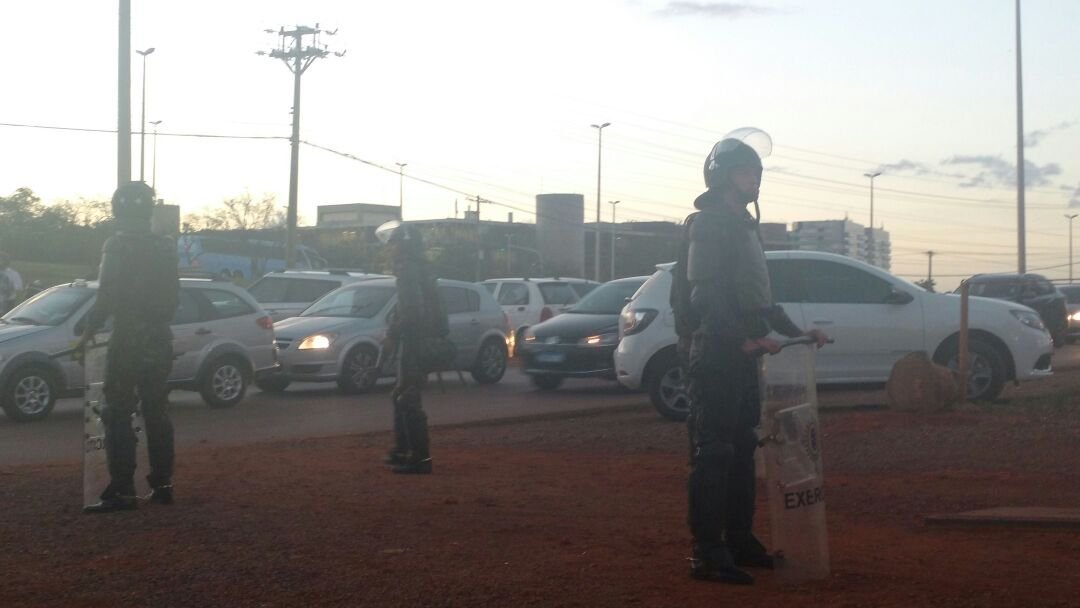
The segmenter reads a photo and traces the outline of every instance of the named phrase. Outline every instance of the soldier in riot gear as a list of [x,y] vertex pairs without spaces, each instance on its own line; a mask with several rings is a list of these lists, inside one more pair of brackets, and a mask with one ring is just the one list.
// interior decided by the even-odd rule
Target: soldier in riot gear
[[[820,331],[802,332],[773,301],[758,224],[757,201],[762,171],[761,158],[771,152],[771,138],[758,129],[739,129],[716,143],[705,162],[704,175],[707,188],[693,203],[698,211],[686,219],[686,235],[675,272],[671,297],[681,343],[688,344],[688,390],[692,407],[688,421],[691,451],[688,486],[688,521],[693,540],[690,574],[697,579],[750,585],[754,578],[741,567],[772,567],[772,558],[752,532],[755,488],[754,453],[758,443],[754,430],[760,421],[759,355],[779,351],[779,344],[768,336],[772,330],[790,337],[812,335],[821,346],[827,338]],[[755,216],[744,208],[753,201]]]
[[84,508],[89,513],[136,509],[134,478],[136,463],[136,438],[131,422],[137,406],[145,419],[150,469],[147,479],[152,489],[151,502],[171,505],[174,451],[172,423],[166,410],[168,389],[166,382],[171,370],[173,355],[170,325],[178,303],[179,287],[176,246],[172,239],[151,233],[151,217],[155,200],[153,190],[143,182],[130,182],[119,187],[112,198],[112,209],[117,232],[104,243],[97,298],[75,351],[80,351],[111,317],[113,324],[108,346],[104,393],[106,402],[101,415],[105,431],[105,444],[110,480],[98,503]]
[[394,444],[383,459],[395,474],[428,474],[432,471],[426,415],[422,406],[421,391],[430,368],[428,361],[439,344],[445,343],[449,330],[447,316],[438,293],[435,279],[430,275],[421,237],[413,228],[393,220],[381,226],[376,233],[380,240],[389,245],[397,291],[396,311],[390,322],[384,354],[395,350],[398,357],[396,385],[392,392],[394,423]]

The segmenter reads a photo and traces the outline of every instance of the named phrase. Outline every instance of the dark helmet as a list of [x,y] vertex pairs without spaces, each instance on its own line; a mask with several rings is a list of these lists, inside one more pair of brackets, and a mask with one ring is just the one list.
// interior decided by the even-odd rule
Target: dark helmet
[[742,166],[754,166],[761,169],[761,159],[768,156],[771,152],[772,144],[770,136],[762,130],[747,126],[731,132],[714,145],[704,164],[704,180],[708,188],[721,188],[727,183],[732,169]]
[[133,181],[122,185],[115,191],[111,202],[114,218],[125,218],[150,220],[155,202],[155,195],[153,189],[143,181]]
[[397,220],[384,223],[376,229],[375,234],[379,241],[385,244],[396,245],[398,250],[402,252],[414,253],[418,253],[422,254],[423,248],[422,238],[419,233],[415,228]]

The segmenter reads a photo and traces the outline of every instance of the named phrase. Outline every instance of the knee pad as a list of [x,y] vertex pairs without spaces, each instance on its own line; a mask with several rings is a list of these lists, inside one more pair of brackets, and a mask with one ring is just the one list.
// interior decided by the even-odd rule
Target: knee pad
[[706,482],[723,483],[733,460],[735,451],[732,443],[717,441],[695,445],[693,464],[694,473],[702,476]]
[[126,408],[118,407],[107,402],[101,409],[101,419],[103,426],[113,432],[117,430],[131,429],[131,412]]

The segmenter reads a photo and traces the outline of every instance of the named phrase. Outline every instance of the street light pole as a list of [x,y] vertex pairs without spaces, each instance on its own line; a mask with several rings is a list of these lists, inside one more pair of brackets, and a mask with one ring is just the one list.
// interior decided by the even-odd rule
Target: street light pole
[[1068,224],[1069,228],[1068,233],[1069,273],[1069,283],[1073,283],[1073,221],[1079,214],[1066,214],[1065,217],[1069,220]]
[[145,160],[145,136],[146,114],[146,57],[155,51],[155,47],[151,47],[145,50],[136,50],[137,53],[142,56],[142,84],[141,107],[140,147],[140,181],[145,182],[144,174]]
[[599,281],[600,277],[599,265],[600,261],[600,238],[601,206],[601,181],[602,159],[602,133],[603,129],[611,125],[610,121],[600,124],[592,124],[591,127],[597,129],[598,133],[598,153],[597,186],[596,225],[594,240],[594,280]]
[[118,114],[117,131],[117,187],[124,185],[130,181],[131,173],[131,147],[130,86],[131,82],[130,57],[130,34],[131,0],[119,0],[118,23],[118,97],[117,110]]
[[164,121],[158,120],[156,121],[151,121],[151,123],[154,127],[152,147],[153,149],[152,174],[152,189],[154,189],[156,197],[156,167],[157,145],[158,126]]
[[395,162],[395,163],[399,168],[399,219],[403,221],[403,172],[408,163]]
[[1025,182],[1023,120],[1022,58],[1021,53],[1021,13],[1020,0],[1016,0],[1015,4],[1016,20],[1016,87],[1017,109],[1017,206],[1018,220],[1017,224],[1018,232],[1018,274],[1026,274]]
[[873,265],[877,265],[874,230],[874,179],[883,173],[880,171],[869,173],[865,173],[864,176],[870,178],[870,221],[868,245],[868,261]]
[[610,280],[614,280],[616,276],[615,243],[616,239],[616,207],[621,201],[617,200],[615,201],[609,201],[612,207],[612,217],[611,240],[611,264],[610,262],[611,269]]

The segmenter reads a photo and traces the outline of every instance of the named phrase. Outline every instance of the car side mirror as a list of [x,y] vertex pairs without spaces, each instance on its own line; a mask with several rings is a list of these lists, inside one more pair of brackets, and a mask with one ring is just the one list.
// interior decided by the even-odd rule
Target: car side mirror
[[892,288],[889,295],[885,298],[885,304],[904,305],[914,301],[914,296],[907,292],[896,288]]

